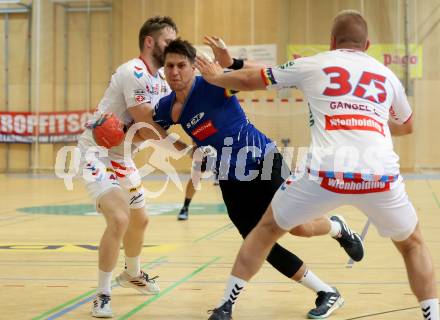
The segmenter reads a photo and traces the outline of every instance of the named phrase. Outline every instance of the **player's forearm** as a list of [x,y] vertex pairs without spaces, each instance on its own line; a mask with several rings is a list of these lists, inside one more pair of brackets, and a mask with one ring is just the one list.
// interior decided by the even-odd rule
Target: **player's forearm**
[[155,140],[159,140],[163,138],[164,136],[159,134],[159,135],[154,132],[153,130],[142,128],[143,129],[139,129],[135,134],[133,138],[133,142],[141,142],[152,139]]
[[161,137],[157,137],[157,139],[166,139],[170,138],[174,140],[173,145],[178,151],[182,151],[188,148],[189,147],[186,143],[179,139],[176,139],[175,136],[171,136],[166,130],[155,122],[154,121],[154,126],[157,130]]
[[174,146],[178,151],[182,151],[188,148],[190,146],[188,145],[182,141],[180,140],[178,140],[174,142]]
[[167,135],[166,131],[161,128],[161,127],[154,126],[150,128],[140,128],[136,133],[134,137],[134,142],[141,142],[147,140],[153,139],[154,140],[159,140],[165,138]]
[[407,135],[412,133],[413,129],[412,130],[412,125],[408,125],[404,124],[402,125],[391,122],[393,121],[388,121],[388,125],[392,136],[402,136]]
[[[154,131],[150,129],[143,128],[137,131],[133,138],[133,143],[139,143],[143,142],[147,140],[152,140],[153,143],[159,143],[163,147],[167,145],[160,143],[162,139],[167,139],[169,136],[168,132],[159,126],[154,126],[157,131]],[[186,143],[179,139],[176,139],[172,144],[176,150],[172,149],[171,151],[182,151],[190,147]]]
[[261,76],[259,69],[255,69],[245,69],[226,73],[218,75],[207,80],[213,84],[222,87],[234,90],[241,91],[246,91],[264,89],[266,87]]
[[255,68],[259,69],[266,68],[267,66],[263,64],[256,61],[232,58],[231,59],[229,64],[225,66],[221,65],[222,67],[234,70],[249,69]]
[[256,61],[246,60],[244,62],[243,69],[260,69],[268,67],[266,65]]
[[136,133],[133,138],[132,142],[135,143],[137,143],[145,141],[145,139],[143,139],[143,137],[138,133],[140,132],[136,132]]

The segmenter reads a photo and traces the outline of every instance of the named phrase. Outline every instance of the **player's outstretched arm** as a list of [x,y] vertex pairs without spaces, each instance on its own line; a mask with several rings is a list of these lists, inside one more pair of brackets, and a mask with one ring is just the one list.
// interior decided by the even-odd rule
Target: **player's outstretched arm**
[[266,85],[261,75],[261,69],[254,68],[235,71],[224,73],[223,72],[219,64],[210,61],[202,56],[197,56],[196,59],[195,65],[205,79],[205,80],[214,85],[238,91],[245,91],[266,89]]

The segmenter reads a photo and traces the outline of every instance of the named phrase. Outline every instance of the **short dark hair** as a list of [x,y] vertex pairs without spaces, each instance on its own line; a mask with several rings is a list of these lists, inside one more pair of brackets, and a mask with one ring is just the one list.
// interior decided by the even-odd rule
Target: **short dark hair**
[[193,63],[195,62],[196,54],[196,50],[193,45],[189,42],[188,41],[177,38],[169,43],[167,47],[165,48],[164,53],[165,59],[167,54],[172,53],[178,54],[187,57],[190,62]]
[[173,29],[177,34],[178,29],[175,23],[171,17],[167,16],[155,16],[148,19],[142,26],[139,32],[139,47],[142,52],[144,41],[147,36],[153,36],[159,31],[165,28],[169,27]]

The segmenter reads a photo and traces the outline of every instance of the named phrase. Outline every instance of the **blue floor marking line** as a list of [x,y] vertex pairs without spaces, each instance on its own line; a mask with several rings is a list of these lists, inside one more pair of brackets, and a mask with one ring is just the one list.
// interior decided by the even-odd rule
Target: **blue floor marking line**
[[[52,320],[57,319],[69,312],[93,300],[95,294],[92,294],[92,295],[72,305],[61,310],[47,318],[47,320]],[[163,260],[161,261],[157,261],[159,262],[153,264],[149,269],[150,270],[167,262],[167,260]],[[119,286],[116,282],[111,287],[112,289]]]
[[47,320],[59,319],[58,318],[75,309],[86,303],[87,303],[93,300],[94,299],[94,295],[84,299],[69,307],[67,307],[47,318]]

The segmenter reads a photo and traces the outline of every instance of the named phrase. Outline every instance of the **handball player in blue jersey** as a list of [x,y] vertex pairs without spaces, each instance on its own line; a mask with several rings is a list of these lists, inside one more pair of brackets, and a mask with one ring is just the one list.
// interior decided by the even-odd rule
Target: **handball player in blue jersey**
[[[161,99],[155,107],[153,120],[165,129],[173,125],[180,125],[199,147],[210,147],[216,151],[216,160],[207,162],[213,164],[219,176],[220,186],[229,217],[243,238],[255,227],[270,203],[275,193],[284,181],[282,174],[283,160],[274,143],[248,120],[237,98],[231,93],[222,88],[210,84],[201,77],[195,75],[195,66],[196,50],[189,42],[178,39],[171,42],[165,50],[164,70],[166,79],[172,90],[171,94]],[[342,305],[343,300],[338,291],[322,281],[307,268],[301,259],[278,244],[275,244],[267,259],[270,264],[284,275],[315,291],[318,295],[313,314],[320,314],[325,317]],[[360,237],[351,231],[339,217],[324,218],[296,228],[290,233],[301,236],[310,236],[331,234],[354,260],[359,261],[363,256],[363,249]],[[225,319],[230,319],[233,302],[229,302],[229,307],[224,310]],[[211,42],[214,53],[219,56],[224,48],[220,47]],[[240,68],[244,65],[243,61],[234,60],[232,68]],[[237,296],[241,288],[236,287]],[[234,296],[229,301],[235,301]]]

